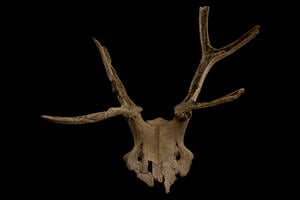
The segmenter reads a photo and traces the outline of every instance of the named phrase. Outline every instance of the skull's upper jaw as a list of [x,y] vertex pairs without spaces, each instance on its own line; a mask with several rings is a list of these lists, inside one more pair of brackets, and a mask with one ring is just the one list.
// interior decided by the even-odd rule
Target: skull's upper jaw
[[188,173],[193,159],[193,155],[186,147],[175,144],[174,149],[176,151],[170,151],[166,152],[163,156],[165,159],[157,161],[152,159],[145,155],[148,155],[147,150],[142,147],[145,145],[141,145],[134,147],[133,150],[128,153],[123,157],[125,161],[129,170],[134,170],[138,178],[144,182],[149,186],[153,187],[155,180],[159,182],[164,183],[166,193],[169,193],[171,185],[176,181],[176,175],[184,176]]

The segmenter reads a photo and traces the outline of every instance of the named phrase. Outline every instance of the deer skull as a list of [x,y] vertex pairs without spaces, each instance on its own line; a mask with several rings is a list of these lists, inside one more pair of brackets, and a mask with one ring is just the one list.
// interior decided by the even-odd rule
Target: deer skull
[[212,101],[208,102],[197,102],[198,97],[202,88],[205,78],[215,63],[235,52],[255,37],[259,32],[259,26],[255,27],[246,33],[234,42],[222,48],[217,49],[211,46],[208,33],[208,21],[209,7],[200,7],[199,23],[200,27],[200,34],[202,50],[202,58],[192,81],[187,95],[183,101],[174,107],[174,117],[171,121],[161,118],[145,121],[141,115],[142,109],[133,102],[128,95],[125,88],[112,65],[108,51],[95,38],[94,41],[98,48],[106,70],[107,75],[111,83],[114,92],[116,93],[121,106],[109,108],[107,111],[80,116],[70,117],[63,117],[42,115],[42,117],[53,122],[65,124],[79,124],[92,123],[116,116],[123,115],[127,120],[134,139],[134,146],[132,150],[124,156],[124,161],[126,162],[128,169],[136,172],[138,178],[150,186],[154,186],[154,181],[163,182],[167,193],[170,191],[170,187],[176,179],[176,175],[186,176],[189,171],[193,158],[193,154],[184,146],[184,135],[190,119],[192,115],[192,110],[210,107],[235,100],[245,92],[243,88]]

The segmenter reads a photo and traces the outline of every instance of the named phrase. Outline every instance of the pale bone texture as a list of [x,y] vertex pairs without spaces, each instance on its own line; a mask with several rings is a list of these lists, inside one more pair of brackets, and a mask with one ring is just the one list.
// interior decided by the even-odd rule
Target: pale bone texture
[[110,108],[106,111],[81,116],[69,117],[63,117],[42,115],[42,117],[53,122],[65,124],[81,124],[98,122],[112,117],[121,115],[126,118],[133,136],[134,141],[134,145],[132,150],[123,157],[129,170],[133,170],[137,175],[138,178],[150,186],[154,186],[155,180],[164,183],[166,193],[170,193],[170,188],[176,179],[176,175],[186,176],[189,171],[193,158],[192,152],[187,149],[184,144],[184,138],[185,132],[192,114],[192,110],[210,107],[233,101],[242,95],[245,91],[243,88],[212,101],[208,102],[196,102],[201,91],[205,78],[215,63],[235,52],[255,37],[259,32],[259,26],[255,27],[246,33],[234,42],[222,48],[215,48],[211,46],[208,33],[208,21],[209,7],[200,7],[199,22],[202,51],[202,57],[191,84],[187,95],[182,102],[175,106],[174,111],[174,117],[171,121],[161,118],[145,121],[141,114],[142,108],[138,106],[131,100],[111,63],[111,59],[106,48],[101,45],[99,41],[94,40],[102,58],[106,71],[108,77],[121,105],[120,107],[114,107]]

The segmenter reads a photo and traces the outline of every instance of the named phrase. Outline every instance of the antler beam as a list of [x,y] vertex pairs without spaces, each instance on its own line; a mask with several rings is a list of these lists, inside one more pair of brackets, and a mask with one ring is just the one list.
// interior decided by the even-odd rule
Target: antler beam
[[243,88],[217,99],[210,102],[199,103],[197,100],[200,93],[205,80],[209,72],[213,68],[214,64],[226,57],[234,53],[254,38],[259,32],[260,27],[256,26],[232,43],[222,48],[215,48],[211,46],[208,29],[208,25],[209,7],[200,7],[199,18],[200,34],[200,38],[202,50],[202,57],[200,63],[194,76],[189,89],[188,94],[182,102],[175,107],[175,116],[178,118],[187,118],[191,115],[189,112],[195,109],[206,108],[233,101],[242,95],[246,91]]

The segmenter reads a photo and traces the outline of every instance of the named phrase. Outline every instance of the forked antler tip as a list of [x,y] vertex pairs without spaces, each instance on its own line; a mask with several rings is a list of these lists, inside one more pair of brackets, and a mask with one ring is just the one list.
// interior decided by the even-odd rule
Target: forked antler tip
[[[206,15],[206,17],[208,13],[210,9],[210,8],[209,6],[200,6],[199,11],[200,15],[203,15],[201,16]],[[256,26],[248,32],[251,32],[251,34],[255,35],[259,34],[261,26],[260,28],[260,25],[258,25]]]

